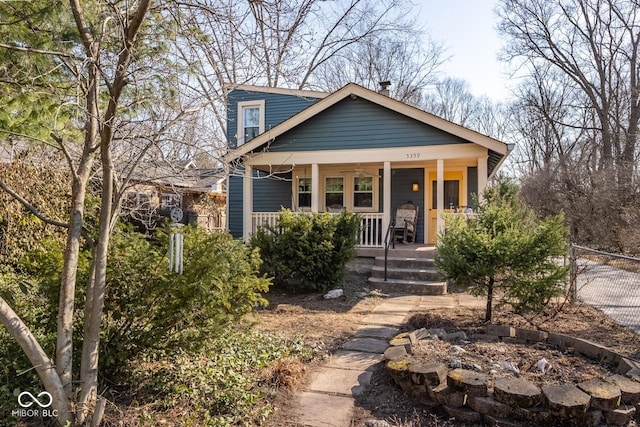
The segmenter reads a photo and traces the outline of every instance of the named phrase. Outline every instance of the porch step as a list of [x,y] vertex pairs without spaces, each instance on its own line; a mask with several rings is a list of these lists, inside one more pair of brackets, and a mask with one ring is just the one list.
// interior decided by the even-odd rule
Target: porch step
[[[416,280],[425,281],[437,281],[441,278],[436,269],[432,267],[430,268],[407,268],[391,267],[387,266],[387,279],[394,279]],[[385,271],[384,266],[373,265],[372,270],[371,277],[384,278]]]
[[[418,269],[421,270],[434,269],[434,262],[432,258],[407,257],[395,256],[389,256],[387,259],[387,264],[388,268]],[[380,257],[376,257],[374,262],[374,266],[384,267],[385,263],[384,255]]]
[[389,279],[385,283],[384,278],[370,277],[368,282],[370,287],[374,289],[378,289],[384,292],[393,293],[403,293],[417,295],[442,295],[447,293],[447,286],[446,282],[440,282],[417,280],[393,279]]

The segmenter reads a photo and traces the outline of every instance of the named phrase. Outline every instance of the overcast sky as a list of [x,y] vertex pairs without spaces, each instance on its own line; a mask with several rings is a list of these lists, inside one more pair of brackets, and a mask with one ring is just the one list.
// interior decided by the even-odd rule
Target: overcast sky
[[434,40],[443,42],[447,52],[447,56],[452,56],[441,69],[444,75],[463,79],[468,82],[474,95],[486,95],[496,101],[506,100],[509,96],[508,84],[509,80],[503,73],[505,66],[497,60],[497,55],[501,47],[502,43],[496,31],[497,19],[493,11],[498,0],[419,0],[419,20]]

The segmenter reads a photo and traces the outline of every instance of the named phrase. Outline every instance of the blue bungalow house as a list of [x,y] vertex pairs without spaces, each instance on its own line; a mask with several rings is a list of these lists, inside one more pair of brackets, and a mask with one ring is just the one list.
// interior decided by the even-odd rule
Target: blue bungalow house
[[226,158],[230,173],[228,184],[228,228],[234,236],[247,238],[261,223],[273,223],[281,207],[301,212],[318,212],[346,209],[361,213],[363,224],[360,240],[360,247],[382,247],[385,232],[397,207],[402,204],[411,203],[419,208],[416,243],[435,244],[438,230],[443,226],[442,212],[455,212],[472,205],[472,195],[481,192],[509,153],[511,146],[398,101],[387,95],[351,83],[332,93],[239,85],[228,85],[227,128],[229,148]]

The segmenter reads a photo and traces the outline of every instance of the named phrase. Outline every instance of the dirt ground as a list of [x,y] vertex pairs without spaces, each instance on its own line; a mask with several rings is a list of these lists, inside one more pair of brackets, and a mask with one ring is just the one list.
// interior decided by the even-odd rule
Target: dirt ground
[[[366,296],[350,294],[337,300],[325,300],[319,294],[290,294],[275,291],[268,294],[269,306],[257,314],[257,329],[290,335],[303,335],[307,345],[318,351],[319,356],[306,370],[306,375],[297,386],[297,390],[302,389],[310,371],[317,365],[323,363],[323,356],[340,348],[358,326],[359,320],[368,314],[384,296]],[[518,367],[521,376],[532,379],[539,384],[559,382],[577,382],[608,374],[606,368],[578,355],[553,349],[543,345],[529,346],[498,343],[466,343],[453,350],[450,344],[435,341],[422,343],[418,351],[427,361],[435,356],[448,363],[454,359],[471,368],[474,364],[484,370],[509,371],[505,367],[506,361]],[[594,341],[628,357],[640,360],[640,347],[638,335],[614,322],[601,312],[583,304],[562,304],[547,313],[525,316],[519,315],[506,308],[494,308],[493,323],[562,333]],[[356,400],[354,426],[363,426],[372,420],[385,420],[395,426],[457,426],[443,413],[407,396],[393,384],[384,370],[380,369],[374,373],[370,388]],[[443,328],[447,332],[463,331],[470,335],[481,331],[484,326],[484,309],[433,309],[428,312],[414,312],[409,318],[411,324],[408,329],[426,328]],[[295,391],[282,390],[276,399],[276,411],[268,425],[295,425],[295,419],[288,413]],[[537,371],[537,362],[543,358],[547,360],[552,368],[544,374]]]

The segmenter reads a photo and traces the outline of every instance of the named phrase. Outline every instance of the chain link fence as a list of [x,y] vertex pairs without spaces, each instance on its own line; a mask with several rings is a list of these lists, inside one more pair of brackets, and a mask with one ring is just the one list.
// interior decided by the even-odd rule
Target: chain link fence
[[584,247],[572,245],[571,258],[572,269],[570,283],[573,298],[588,304],[602,311],[616,321],[640,334],[640,259],[599,251]]

